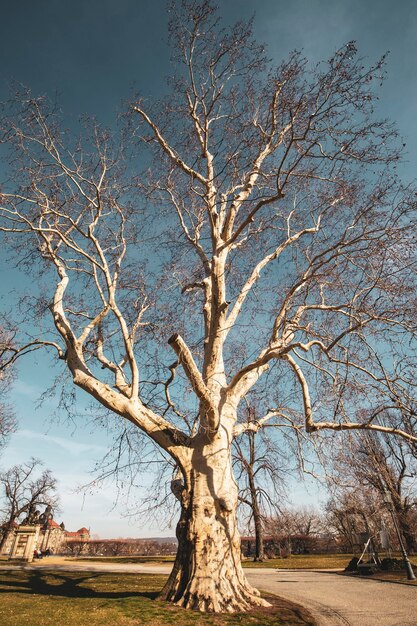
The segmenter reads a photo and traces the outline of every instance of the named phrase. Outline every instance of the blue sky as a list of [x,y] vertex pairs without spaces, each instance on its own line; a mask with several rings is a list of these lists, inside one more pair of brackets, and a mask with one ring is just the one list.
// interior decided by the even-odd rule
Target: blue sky
[[[157,96],[165,91],[165,76],[170,73],[166,35],[167,13],[163,0],[37,0],[23,0],[14,3],[2,1],[1,6],[2,36],[0,40],[0,100],[6,98],[12,81],[30,87],[35,94],[56,95],[70,126],[82,114],[94,115],[103,124],[112,124],[133,91],[145,96]],[[327,59],[337,47],[356,39],[360,54],[373,61],[389,50],[388,79],[381,91],[380,113],[396,121],[408,147],[408,160],[403,165],[403,175],[407,180],[415,177],[417,134],[417,4],[412,0],[366,0],[290,0],[220,0],[220,12],[228,22],[255,14],[255,33],[258,39],[267,45],[269,56],[278,62],[293,49],[302,49],[310,60]],[[173,533],[155,525],[131,524],[114,509],[115,491],[110,487],[84,499],[75,491],[78,484],[89,482],[94,464],[107,450],[109,441],[105,431],[94,431],[81,419],[75,424],[50,422],[56,404],[49,400],[40,408],[34,408],[38,397],[52,379],[51,362],[45,357],[39,355],[21,364],[12,399],[16,407],[20,428],[3,454],[1,461],[3,467],[26,460],[31,455],[41,458],[56,474],[61,484],[62,514],[57,516],[71,531],[85,525],[101,536],[144,536]],[[27,277],[3,263],[0,269],[0,307],[5,309],[10,301],[9,290],[19,292],[27,283]],[[309,495],[298,485],[291,494],[296,502],[312,501],[318,496],[312,486]],[[86,411],[83,397],[78,398],[80,413]]]

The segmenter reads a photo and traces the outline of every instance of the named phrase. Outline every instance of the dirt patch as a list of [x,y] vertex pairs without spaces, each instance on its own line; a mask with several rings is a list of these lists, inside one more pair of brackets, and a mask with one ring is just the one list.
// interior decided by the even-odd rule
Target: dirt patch
[[288,600],[266,593],[262,593],[262,595],[273,607],[258,609],[256,612],[257,615],[267,615],[270,620],[271,616],[276,616],[277,620],[276,622],[266,622],[269,624],[287,624],[289,625],[302,624],[306,626],[317,626],[317,623],[307,609]]
[[357,572],[336,572],[340,575],[351,577],[355,577],[359,579],[366,579],[377,580],[402,584],[405,584],[413,586],[417,586],[417,580],[407,580],[405,572],[397,572],[399,571],[388,572],[378,571],[372,574],[362,575]]

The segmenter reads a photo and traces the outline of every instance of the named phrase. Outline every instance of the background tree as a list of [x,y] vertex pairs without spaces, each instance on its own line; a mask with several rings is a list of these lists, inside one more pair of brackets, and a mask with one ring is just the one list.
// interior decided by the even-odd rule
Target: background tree
[[[383,60],[367,68],[351,42],[325,63],[311,69],[298,53],[275,69],[268,64],[263,50],[252,38],[251,23],[222,29],[210,1],[175,3],[170,26],[176,72],[168,98],[151,106],[138,98],[132,106],[123,143],[92,123],[81,140],[73,140],[60,129],[59,115],[44,102],[28,95],[5,111],[0,135],[9,146],[13,175],[4,183],[1,195],[0,228],[14,244],[14,251],[39,280],[41,296],[33,299],[33,311],[52,316],[19,354],[43,343],[62,361],[70,380],[113,414],[127,420],[149,436],[177,465],[182,476],[171,483],[182,509],[177,534],[180,550],[161,597],[201,611],[240,611],[265,602],[247,582],[240,564],[240,543],[236,520],[238,492],[231,468],[231,441],[248,429],[241,401],[265,379],[265,414],[257,420],[259,427],[278,418],[296,433],[326,430],[371,430],[396,434],[416,442],[408,419],[414,391],[414,317],[415,191],[400,186],[395,170],[401,149],[391,124],[374,118],[374,86],[383,78]],[[132,178],[132,156],[138,144],[147,150],[147,170]],[[374,419],[389,407],[394,420],[387,425]],[[373,410],[358,417],[358,405]]]
[[[261,561],[265,559],[264,546],[264,525],[266,519],[283,506],[283,501],[286,496],[286,483],[289,473],[289,462],[274,436],[268,436],[268,431],[258,428],[254,408],[248,407],[247,412],[248,427],[239,438],[234,439],[232,451],[233,465],[239,490],[238,498],[241,505],[247,509],[246,516],[249,533],[253,527],[255,538],[254,561]],[[253,428],[249,428],[252,423]]]
[[[89,548],[89,541],[80,539],[74,539],[72,540],[67,540],[63,546],[60,549],[66,554],[76,557],[82,554],[88,554]],[[114,556],[114,553],[111,555]]]
[[8,436],[16,429],[16,421],[14,412],[8,400],[8,395],[10,391],[14,375],[14,371],[8,364],[13,342],[13,335],[5,325],[0,325],[0,449],[6,443]]
[[56,492],[57,482],[49,470],[44,470],[39,474],[42,463],[36,459],[32,459],[23,465],[16,465],[4,472],[0,473],[0,486],[2,492],[0,496],[0,515],[2,535],[0,542],[0,551],[7,540],[8,533],[13,530],[16,523],[22,522],[24,517],[33,516],[42,507],[50,506],[54,509],[58,507],[59,500]]
[[282,508],[276,516],[268,519],[266,526],[267,533],[272,537],[274,542],[279,545],[280,554],[287,556],[293,553],[310,553],[317,542],[318,536],[323,530],[323,522],[322,517],[317,510],[312,507],[303,506],[305,507]]
[[371,433],[361,433],[351,437],[336,457],[333,467],[333,478],[337,485],[336,489],[342,497],[351,494],[350,498],[362,500],[362,506],[358,505],[354,508],[369,520],[372,516],[376,517],[372,524],[380,527],[373,531],[380,530],[385,507],[384,502],[386,491],[390,494],[398,522],[408,552],[416,552],[417,528],[416,478],[417,474],[416,460],[407,442],[381,434]]
[[390,521],[386,511],[381,505],[381,501],[372,489],[363,486],[355,490],[340,489],[327,503],[325,509],[325,524],[329,531],[334,534],[338,541],[340,549],[345,552],[357,553],[361,554],[365,543],[370,536],[377,541],[381,530],[390,527]]

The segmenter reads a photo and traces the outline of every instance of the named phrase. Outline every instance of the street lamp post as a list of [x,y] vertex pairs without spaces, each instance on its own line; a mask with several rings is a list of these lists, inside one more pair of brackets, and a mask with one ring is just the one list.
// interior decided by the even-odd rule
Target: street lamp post
[[391,515],[393,521],[404,563],[404,567],[407,575],[407,580],[414,580],[417,578],[414,574],[412,566],[410,562],[403,542],[398,524],[397,518],[394,509],[392,497],[390,493],[386,487],[384,487],[384,503],[387,507]]

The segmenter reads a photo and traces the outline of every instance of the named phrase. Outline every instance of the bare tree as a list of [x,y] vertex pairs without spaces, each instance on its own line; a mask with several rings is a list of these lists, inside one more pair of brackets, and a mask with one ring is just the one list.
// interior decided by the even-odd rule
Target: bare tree
[[[240,566],[240,543],[236,520],[238,489],[232,472],[231,447],[233,438],[271,422],[302,437],[323,430],[369,430],[392,433],[417,441],[408,419],[413,400],[415,213],[415,193],[397,182],[396,168],[401,149],[391,124],[374,118],[374,88],[383,76],[383,59],[367,68],[351,42],[326,62],[312,69],[298,53],[275,69],[269,66],[262,49],[252,38],[250,23],[223,29],[210,2],[175,2],[170,28],[178,71],[168,98],[151,106],[140,98],[132,105],[123,144],[93,123],[90,136],[76,142],[60,129],[58,112],[28,95],[4,113],[1,136],[10,145],[13,176],[2,185],[0,228],[13,243],[21,264],[40,277],[41,294],[31,302],[34,312],[46,315],[39,333],[10,356],[10,361],[42,345],[53,349],[73,382],[117,418],[128,420],[158,444],[180,469],[171,486],[182,508],[177,533],[179,548],[174,566],[161,597],[200,611],[239,611],[266,604],[248,583]],[[249,425],[241,408],[243,398],[259,385],[266,380],[265,415]],[[148,149],[148,171],[132,177],[136,146]],[[390,407],[396,422],[386,424],[374,418]],[[375,407],[364,419],[357,419],[357,406]]]
[[408,551],[416,552],[417,530],[416,524],[417,501],[416,483],[417,473],[416,459],[406,441],[381,434],[368,432],[351,436],[337,455],[334,464],[333,480],[337,481],[335,492],[338,496],[339,501],[349,494],[351,499],[362,500],[362,507],[358,503],[355,509],[366,519],[377,516],[372,525],[378,524],[381,531],[381,521],[385,507],[384,502],[387,492],[390,494],[401,531]]
[[32,459],[23,465],[16,465],[4,472],[0,473],[0,486],[2,490],[0,498],[0,508],[2,536],[0,543],[0,551],[6,541],[9,532],[13,530],[15,524],[24,517],[33,517],[39,506],[49,506],[54,508],[58,507],[58,497],[56,492],[57,482],[49,470],[43,470],[39,476],[39,470],[42,464],[38,459]]
[[[264,546],[264,525],[265,519],[275,513],[282,504],[285,497],[285,482],[289,472],[289,465],[284,452],[280,447],[274,436],[270,437],[265,429],[255,429],[247,428],[241,436],[233,440],[232,451],[233,465],[239,490],[239,503],[249,509],[248,520],[248,527],[251,528],[252,522],[255,534],[255,540],[254,561],[261,561],[265,559]],[[247,424],[256,424],[256,415],[252,408],[248,406]]]
[[65,543],[61,545],[60,550],[62,552],[76,557],[82,555],[88,554],[89,548],[89,541],[81,539],[73,539],[65,541]]
[[322,519],[319,513],[312,507],[296,507],[292,508],[282,508],[278,515],[267,520],[266,527],[268,533],[279,546],[282,554],[282,549],[288,556],[292,553],[303,553],[311,551],[312,545],[317,539],[319,534],[322,530]]
[[387,529],[390,525],[390,520],[386,510],[381,506],[381,501],[372,489],[362,486],[352,490],[338,489],[328,501],[325,508],[325,522],[329,530],[336,536],[340,549],[345,552],[362,553],[365,542],[371,537],[374,547],[382,528]]
[[12,333],[7,329],[6,325],[0,324],[0,448],[6,443],[8,436],[16,429],[16,421],[13,409],[8,401],[8,397],[13,379],[14,372],[10,365],[6,366],[10,357],[10,351],[12,347],[13,337]]

